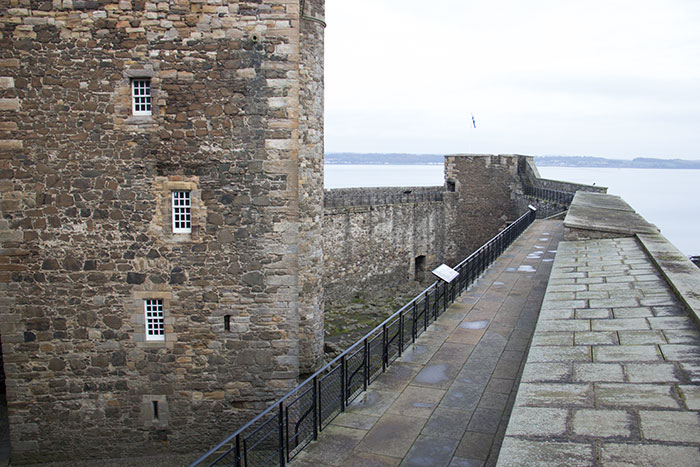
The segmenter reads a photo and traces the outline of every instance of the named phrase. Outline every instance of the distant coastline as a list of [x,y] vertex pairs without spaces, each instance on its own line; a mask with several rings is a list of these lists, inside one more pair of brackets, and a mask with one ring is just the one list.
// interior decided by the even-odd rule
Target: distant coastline
[[[536,165],[542,167],[577,167],[600,168],[637,168],[660,169],[700,169],[700,161],[676,159],[638,158],[630,160],[583,156],[535,156]],[[380,165],[442,165],[444,156],[435,154],[371,153],[325,153],[325,164]]]

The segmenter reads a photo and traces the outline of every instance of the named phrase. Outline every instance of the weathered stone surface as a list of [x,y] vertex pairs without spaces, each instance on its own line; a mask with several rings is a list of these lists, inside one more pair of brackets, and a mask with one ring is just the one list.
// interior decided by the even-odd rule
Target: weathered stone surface
[[[0,25],[0,112],[0,176],[4,180],[0,234],[0,295],[5,301],[0,318],[14,463],[130,455],[204,451],[296,384],[299,373],[315,368],[323,357],[323,314],[321,231],[323,207],[323,23],[301,19],[298,2],[267,0],[249,3],[186,0],[177,2],[81,1],[18,3]],[[190,191],[192,206],[192,233],[172,233],[171,191]],[[163,300],[165,340],[146,340],[144,299]],[[132,78],[151,78],[152,116],[132,116],[131,83]],[[306,0],[304,15],[323,20],[324,0]],[[152,402],[161,404],[162,419],[154,420]],[[64,417],[47,417],[60,407],[67,411]],[[20,317],[9,324],[6,309]]]
[[[558,343],[553,338],[549,346],[533,345],[497,465],[568,465],[572,463],[567,445],[585,442],[596,447],[586,458],[573,462],[577,465],[693,465],[697,463],[700,427],[698,392],[692,384],[700,381],[699,357],[697,332],[661,277],[653,272],[653,265],[634,238],[560,242],[549,282],[558,286],[585,285],[590,291],[610,293],[609,298],[590,296],[582,309],[572,302],[560,311],[563,317],[555,321],[573,321],[584,316],[591,319],[591,332],[573,331],[573,345],[565,334]],[[562,446],[556,450],[550,449],[546,435],[529,434],[512,420],[527,420],[529,415],[545,410],[569,412],[567,430],[556,435]],[[573,349],[580,345],[590,348],[592,358],[591,362],[577,361],[574,353],[557,363],[541,363],[543,349]],[[583,406],[580,399],[565,396],[570,382],[587,384],[589,406]],[[549,314],[541,315],[534,338],[555,333],[543,331],[554,321]],[[543,302],[554,308],[562,303],[557,291],[551,299],[547,293]],[[595,316],[600,309],[613,311],[608,316]],[[543,460],[543,452],[551,453]],[[566,351],[558,353],[564,358]]]
[[574,412],[572,421],[573,433],[579,435],[608,438],[627,437],[631,436],[633,427],[635,429],[635,418],[628,412],[617,410],[605,410],[581,409]]

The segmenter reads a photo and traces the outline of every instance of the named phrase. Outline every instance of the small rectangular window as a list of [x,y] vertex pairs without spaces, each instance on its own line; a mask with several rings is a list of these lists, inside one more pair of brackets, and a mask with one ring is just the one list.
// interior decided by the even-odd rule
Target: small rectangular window
[[145,312],[146,340],[159,341],[165,340],[164,325],[164,316],[163,299],[149,299],[144,300]]
[[173,233],[191,233],[192,229],[191,222],[191,200],[189,191],[172,191],[172,217]]
[[132,105],[133,115],[152,115],[151,94],[151,84],[150,79],[132,79]]

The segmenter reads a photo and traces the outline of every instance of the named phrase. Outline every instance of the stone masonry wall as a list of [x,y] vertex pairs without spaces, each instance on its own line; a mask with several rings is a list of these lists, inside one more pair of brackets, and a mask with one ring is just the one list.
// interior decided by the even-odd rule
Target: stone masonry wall
[[[318,247],[300,242],[317,232],[319,209],[318,175],[301,191],[322,155],[321,61],[312,59],[322,32],[310,24],[300,39],[299,0],[174,0],[162,2],[143,0],[55,0],[51,1],[1,0],[0,33],[0,297],[0,329],[9,403],[13,463],[79,458],[201,451],[228,434],[253,413],[295,385],[299,369],[299,302],[304,310],[302,320],[319,313]],[[193,221],[192,234],[171,233],[170,191],[191,191]],[[143,299],[162,299],[165,311],[165,341],[146,341]],[[130,83],[131,78],[151,78],[153,116],[131,116]],[[304,329],[302,335],[318,335],[318,324]],[[305,338],[312,354],[323,345]],[[300,93],[315,103],[299,108]],[[318,15],[324,2],[306,2]],[[313,50],[300,58],[300,40]],[[310,218],[317,221],[309,230],[298,226]],[[311,271],[300,278],[300,266],[311,263]],[[300,76],[315,83],[300,84]]]
[[[341,207],[326,207],[323,222],[323,241],[325,269],[324,282],[326,300],[333,302],[349,301],[356,295],[391,292],[397,285],[416,278],[416,257],[425,256],[423,267],[426,279],[431,280],[430,271],[441,263],[447,234],[444,229],[445,207],[441,201],[398,202],[370,205],[349,205],[353,200],[357,202],[364,195],[372,200],[392,198],[410,190],[427,193],[433,192],[427,189],[422,191],[414,187],[397,189],[348,189],[327,191],[326,195],[334,198]],[[344,197],[348,206],[342,207]]]
[[307,373],[315,371],[323,361],[324,352],[323,297],[323,261],[322,242],[324,163],[323,127],[324,91],[323,82],[324,72],[324,0],[302,0],[300,52],[300,64],[299,71],[301,80],[299,117],[300,135],[299,162],[299,204],[300,208],[299,231],[299,308],[300,372]]
[[445,165],[446,182],[455,186],[455,192],[450,194],[448,201],[449,205],[448,209],[452,216],[448,223],[450,231],[448,247],[445,258],[451,263],[456,263],[478,248],[523,213],[518,211],[518,199],[523,197],[522,184],[518,175],[518,163],[524,156],[504,155],[457,155],[446,156]]
[[530,199],[523,192],[521,175],[530,183],[539,186],[540,182],[569,191],[597,189],[589,186],[540,179],[532,157],[517,155],[455,155],[445,157],[445,186],[425,187],[354,188],[326,190],[323,226],[324,270],[324,286],[327,303],[347,302],[357,295],[391,293],[400,284],[414,279],[416,275],[416,257],[425,256],[426,279],[431,280],[430,270],[442,263],[454,265],[466,257],[527,211],[529,204],[535,203],[540,208],[552,208],[552,214],[564,210],[565,206],[550,207],[548,203]]

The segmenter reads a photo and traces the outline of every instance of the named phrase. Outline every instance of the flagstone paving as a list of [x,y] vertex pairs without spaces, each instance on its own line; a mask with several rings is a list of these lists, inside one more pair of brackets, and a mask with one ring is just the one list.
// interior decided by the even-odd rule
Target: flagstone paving
[[635,238],[560,242],[540,316],[498,462],[498,466],[551,465],[607,465],[700,466],[700,333],[688,314]]
[[[542,301],[558,244],[564,234],[562,221],[536,221],[492,266],[469,291],[465,293],[374,383],[321,433],[318,440],[301,452],[291,465],[340,466],[495,466],[518,385],[518,381]],[[554,423],[550,429],[562,431],[560,414],[546,412],[537,416],[541,423]],[[573,344],[574,329],[554,332],[567,335]],[[694,393],[694,400],[700,405],[700,395]],[[580,424],[583,430],[587,426],[584,419]],[[587,397],[584,391],[578,398]]]

